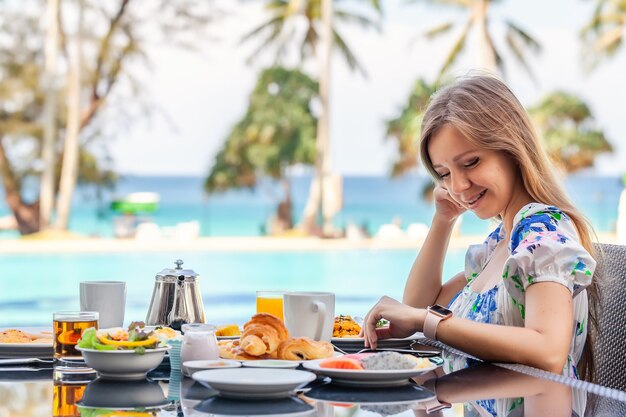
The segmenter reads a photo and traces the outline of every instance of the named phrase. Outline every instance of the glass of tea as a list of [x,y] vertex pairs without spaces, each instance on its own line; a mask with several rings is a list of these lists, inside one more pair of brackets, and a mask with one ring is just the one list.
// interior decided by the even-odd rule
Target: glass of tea
[[273,315],[284,321],[283,304],[283,299],[284,291],[272,291],[265,290],[261,291],[256,291],[256,309],[257,313],[268,313]]
[[53,417],[74,417],[80,415],[77,405],[77,402],[81,400],[84,392],[89,382],[94,380],[97,376],[96,372],[92,370],[91,373],[72,373],[58,372],[56,369],[53,373]]
[[54,339],[53,344],[55,365],[60,365],[84,367],[84,362],[80,351],[76,349],[77,343],[81,336],[83,331],[91,327],[98,328],[98,312],[88,311],[63,311],[53,313],[53,325]]

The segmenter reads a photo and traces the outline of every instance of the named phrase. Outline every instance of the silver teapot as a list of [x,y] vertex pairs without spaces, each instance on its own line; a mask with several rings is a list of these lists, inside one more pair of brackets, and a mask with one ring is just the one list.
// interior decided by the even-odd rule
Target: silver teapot
[[198,281],[199,275],[192,270],[182,269],[183,260],[175,260],[176,268],[166,268],[156,275],[154,288],[146,319],[146,324],[168,326],[179,331],[183,323],[205,323],[206,321],[201,294]]

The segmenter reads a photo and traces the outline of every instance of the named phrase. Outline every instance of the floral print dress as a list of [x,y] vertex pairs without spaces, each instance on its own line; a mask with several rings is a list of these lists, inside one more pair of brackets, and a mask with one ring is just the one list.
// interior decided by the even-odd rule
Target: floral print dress
[[[504,239],[505,231],[501,223],[482,244],[470,246],[466,254],[465,273],[467,284],[453,299],[448,306],[456,316],[479,322],[523,327],[525,315],[525,293],[528,286],[538,282],[557,282],[567,287],[572,292],[574,311],[573,334],[567,361],[563,370],[563,375],[577,377],[576,364],[580,358],[587,334],[588,307],[585,287],[590,285],[596,262],[578,241],[578,237],[574,224],[566,214],[555,207],[537,203],[530,203],[522,208],[515,216],[508,246],[509,256],[503,268],[502,279],[491,289],[479,293],[471,290],[471,284],[488,263],[498,243]],[[450,370],[465,368],[469,363],[452,363],[463,359],[457,358],[447,364]]]
[[[579,242],[574,223],[565,213],[555,207],[537,203],[530,203],[522,208],[515,216],[508,248],[509,255],[502,272],[502,279],[493,287],[480,293],[471,290],[471,283],[483,270],[491,258],[498,243],[505,238],[505,231],[501,223],[482,244],[470,246],[466,254],[465,267],[466,285],[450,302],[449,307],[456,316],[479,322],[523,327],[525,316],[525,292],[530,285],[539,282],[557,282],[567,287],[572,294],[574,311],[573,334],[568,357],[562,375],[577,378],[576,364],[581,356],[587,333],[588,308],[586,288],[591,282],[596,262]],[[474,415],[469,409],[468,415],[514,416],[523,415],[523,398],[518,399],[486,400],[475,403]],[[444,355],[446,372],[451,372],[473,365],[471,359],[453,355]],[[584,410],[584,401],[579,398],[573,398],[574,411]]]

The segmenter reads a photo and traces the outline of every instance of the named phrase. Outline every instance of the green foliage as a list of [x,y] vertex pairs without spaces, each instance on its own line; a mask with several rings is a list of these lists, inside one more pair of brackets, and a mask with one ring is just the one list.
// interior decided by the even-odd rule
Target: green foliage
[[402,109],[400,116],[387,122],[387,137],[396,140],[398,147],[398,156],[392,167],[391,176],[399,176],[410,170],[418,165],[418,143],[423,115],[431,96],[438,88],[438,84],[429,84],[421,78],[416,83],[409,97],[407,105]]
[[[320,39],[319,26],[321,19],[321,0],[268,0],[265,7],[270,16],[266,21],[249,32],[242,39],[242,43],[252,39],[261,39],[258,46],[247,60],[250,62],[257,58],[264,50],[274,48],[276,61],[279,64],[289,51],[289,46],[295,43],[299,48],[299,53],[301,61],[311,58],[315,59],[318,45]],[[379,23],[370,16],[347,8],[341,7],[341,1],[334,1],[333,21],[340,24],[350,23],[355,24],[367,29],[372,28],[379,29]],[[351,70],[358,70],[365,76],[365,70],[351,50],[334,23],[333,28],[333,45],[344,58]],[[380,0],[362,0],[352,3],[352,7],[360,3],[368,3],[376,16],[380,16],[382,12]],[[303,17],[306,24],[303,33],[297,33],[289,22],[294,21],[298,17]]]
[[[446,75],[448,71],[459,58],[464,50],[472,30],[476,31],[477,40],[486,44],[482,46],[493,52],[496,67],[492,68],[485,62],[480,65],[487,65],[486,69],[490,71],[498,70],[505,75],[505,64],[500,51],[496,46],[493,36],[493,31],[489,31],[489,6],[500,1],[499,0],[482,0],[478,1],[458,0],[412,0],[416,1],[464,9],[467,11],[467,19],[461,26],[459,34],[439,71],[439,81]],[[541,46],[531,35],[515,23],[509,20],[504,20],[505,29],[504,40],[509,51],[518,63],[526,72],[531,79],[536,82],[535,76],[527,61],[527,52],[538,54],[541,50]],[[433,40],[441,36],[447,36],[457,25],[452,21],[437,24],[437,25],[427,30],[423,35],[429,40]],[[484,38],[479,35],[483,28],[478,26],[484,24]],[[479,2],[484,1],[484,5]]]
[[233,127],[222,148],[216,156],[214,164],[205,183],[205,190],[209,193],[234,188],[255,187],[259,177],[265,175],[277,179],[285,178],[285,168],[298,164],[314,165],[316,152],[315,148],[316,126],[317,121],[311,110],[312,102],[317,99],[318,84],[299,70],[290,70],[280,67],[273,67],[262,72],[250,97],[248,108],[243,118]]
[[584,168],[592,166],[596,157],[601,153],[614,151],[611,145],[607,140],[603,131],[596,128],[593,115],[587,104],[578,97],[558,90],[548,95],[536,106],[528,110],[542,133],[545,147],[549,155],[557,165],[569,173]]
[[590,20],[581,31],[581,38],[587,50],[584,57],[589,68],[592,69],[603,59],[613,57],[623,44],[624,32],[626,28],[626,0],[596,0],[596,6],[593,14]]

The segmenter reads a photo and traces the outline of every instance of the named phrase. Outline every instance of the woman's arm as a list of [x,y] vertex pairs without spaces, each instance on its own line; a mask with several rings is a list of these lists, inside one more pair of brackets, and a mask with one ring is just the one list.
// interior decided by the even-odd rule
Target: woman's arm
[[480,323],[454,316],[439,323],[437,330],[437,337],[440,341],[484,360],[519,363],[535,367],[556,373],[561,373],[568,355],[572,334],[573,312],[572,295],[566,287],[554,282],[539,282],[528,287],[526,294],[525,317],[525,327],[518,327]]
[[[453,228],[458,216],[466,210],[452,199],[447,191],[438,185],[434,191],[436,210],[430,229],[409,274],[403,296],[403,303],[415,307],[424,308],[436,302],[442,292],[445,292],[442,303],[447,298],[447,302],[460,290],[458,277],[460,273],[442,287],[442,275],[444,260]],[[451,286],[455,289],[459,288],[455,291],[451,290],[442,291],[442,288]]]
[[[508,326],[480,323],[454,316],[439,323],[437,330],[437,338],[444,343],[484,360],[519,363],[557,373],[561,373],[566,360],[571,341],[573,316],[572,296],[569,290],[562,285],[554,282],[539,282],[528,287],[526,294],[525,317],[525,327]],[[366,316],[363,328],[366,346],[376,348],[378,338],[399,337],[406,337],[417,331],[422,331],[426,313],[424,309],[412,308],[387,297],[383,297],[370,311]],[[389,328],[375,329],[376,322],[382,318],[390,320]]]
[[436,392],[439,401],[455,403],[491,399],[524,397],[524,416],[571,416],[572,406],[572,395],[570,387],[544,379],[529,376],[490,365],[480,365],[452,373],[442,377],[428,381],[423,385]]

